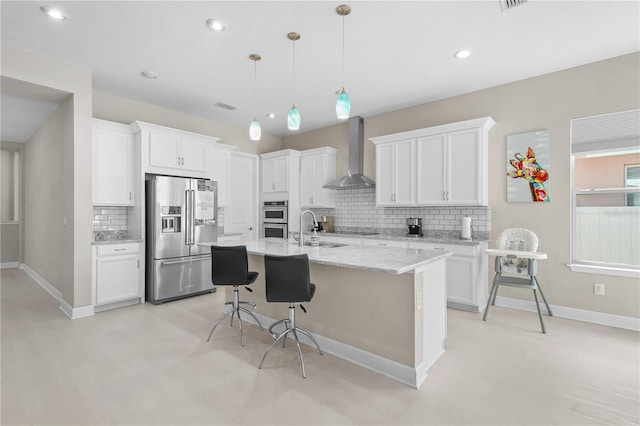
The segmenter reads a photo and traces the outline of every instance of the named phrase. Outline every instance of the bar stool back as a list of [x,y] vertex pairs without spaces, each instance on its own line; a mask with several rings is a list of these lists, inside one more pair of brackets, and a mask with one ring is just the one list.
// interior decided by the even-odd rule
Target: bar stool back
[[[253,291],[247,286],[255,282],[258,276],[258,272],[248,271],[248,262],[246,246],[219,246],[211,245],[212,261],[212,283],[217,286],[233,286],[234,290],[234,298],[232,302],[226,302],[226,305],[232,305],[231,309],[223,314],[214,325],[208,337],[208,342],[216,328],[227,316],[231,315],[231,326],[233,326],[233,319],[237,314],[241,336],[241,345],[245,346],[245,339],[242,321],[240,314],[241,311],[253,317],[261,330],[263,329],[259,321],[252,311],[257,307],[253,302],[239,301],[239,286],[243,285],[249,292]],[[252,307],[251,311],[239,305],[248,305]]]

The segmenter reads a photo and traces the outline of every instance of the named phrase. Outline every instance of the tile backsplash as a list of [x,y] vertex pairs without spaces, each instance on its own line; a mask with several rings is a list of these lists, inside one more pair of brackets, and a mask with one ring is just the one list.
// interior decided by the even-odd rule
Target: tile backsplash
[[102,206],[94,206],[93,213],[93,232],[104,231],[128,231],[128,207]]
[[406,217],[422,218],[423,232],[437,233],[442,232],[460,232],[462,216],[470,216],[472,220],[472,228],[474,235],[479,234],[489,236],[491,229],[491,211],[489,206],[444,206],[422,207],[377,207],[375,203],[375,188],[339,190],[336,193],[336,207],[332,209],[312,209],[316,215],[334,215],[334,227],[339,231],[357,228],[370,228],[390,230],[396,230],[403,233],[406,228]]

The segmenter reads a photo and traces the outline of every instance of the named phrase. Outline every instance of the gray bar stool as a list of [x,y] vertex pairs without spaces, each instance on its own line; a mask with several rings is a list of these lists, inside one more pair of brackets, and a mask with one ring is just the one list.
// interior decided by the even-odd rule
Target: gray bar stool
[[[252,316],[259,326],[262,331],[263,329],[258,319],[252,312],[257,306],[253,303],[239,300],[239,286],[243,285],[249,292],[253,291],[247,286],[255,282],[258,276],[258,272],[254,272],[248,271],[248,262],[246,246],[211,246],[212,262],[212,283],[217,286],[233,286],[234,290],[234,298],[232,302],[226,302],[225,305],[232,305],[231,309],[222,315],[214,325],[208,337],[208,342],[216,328],[227,316],[231,315],[231,326],[233,326],[233,318],[237,314],[240,329],[241,339],[241,345],[245,346],[245,339],[242,321],[240,314],[241,311]],[[244,304],[252,307],[251,311],[239,305]]]
[[298,333],[306,335],[315,345],[321,355],[323,354],[315,338],[308,332],[296,326],[295,317],[295,303],[299,303],[302,310],[307,311],[300,302],[310,302],[315,293],[316,287],[310,280],[308,258],[306,254],[286,256],[264,255],[265,266],[266,298],[268,302],[282,302],[289,303],[289,318],[274,322],[268,330],[275,338],[274,327],[284,323],[285,330],[276,337],[263,356],[259,368],[260,369],[269,351],[282,339],[284,348],[287,334],[291,333],[295,339],[301,364],[303,378],[306,378],[305,368]]

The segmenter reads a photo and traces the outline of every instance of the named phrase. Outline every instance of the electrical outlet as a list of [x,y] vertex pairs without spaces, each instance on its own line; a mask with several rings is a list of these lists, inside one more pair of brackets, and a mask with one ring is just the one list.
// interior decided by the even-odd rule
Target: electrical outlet
[[420,291],[416,293],[416,310],[421,310],[422,308],[422,292]]
[[604,296],[605,294],[605,284],[599,283],[594,283],[594,294],[597,295]]

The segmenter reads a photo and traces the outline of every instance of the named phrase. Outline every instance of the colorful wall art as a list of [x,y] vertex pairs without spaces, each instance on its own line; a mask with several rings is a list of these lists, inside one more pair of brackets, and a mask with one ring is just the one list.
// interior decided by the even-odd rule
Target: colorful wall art
[[543,130],[534,132],[511,135],[507,136],[507,202],[550,202],[550,139],[549,130]]

